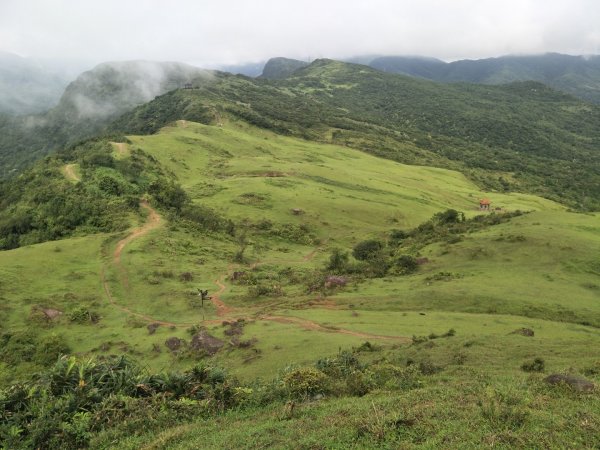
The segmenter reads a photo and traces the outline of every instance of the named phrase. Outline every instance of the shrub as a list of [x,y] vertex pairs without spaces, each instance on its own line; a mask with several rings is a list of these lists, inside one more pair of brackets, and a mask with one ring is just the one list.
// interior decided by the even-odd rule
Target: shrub
[[353,249],[352,254],[355,259],[363,261],[369,260],[375,258],[384,247],[384,243],[378,240],[368,240],[358,243]]
[[445,211],[438,213],[434,215],[434,220],[441,224],[449,224],[458,223],[464,220],[464,214],[460,213],[453,209],[449,209]]
[[189,282],[193,281],[193,274],[190,272],[182,272],[179,277],[180,281],[185,282]]
[[69,320],[74,323],[84,324],[85,323],[97,323],[100,319],[100,315],[93,311],[91,311],[84,307],[80,307],[69,314]]
[[328,378],[324,373],[317,369],[312,367],[304,367],[293,370],[285,376],[283,381],[291,396],[298,398],[306,398],[313,395],[325,393]]
[[531,372],[541,372],[543,371],[545,367],[545,363],[544,359],[538,357],[533,360],[534,361],[524,362],[521,367],[522,371]]
[[391,230],[389,238],[389,244],[393,246],[399,246],[402,242],[403,241],[409,237],[409,235],[406,231],[397,229],[393,229],[395,230]]
[[167,181],[163,179],[159,179],[150,184],[148,191],[156,200],[161,206],[177,210],[181,210],[184,205],[190,202],[186,192],[178,185],[172,182]]
[[421,361],[418,367],[421,374],[426,375],[432,375],[437,373],[443,370],[443,368],[442,367],[435,364],[430,361]]
[[347,268],[349,258],[348,253],[336,248],[332,252],[330,256],[329,262],[326,267],[326,270],[339,273],[343,273]]
[[283,296],[284,294],[283,290],[280,284],[277,283],[273,284],[267,284],[259,283],[249,287],[248,290],[248,295],[254,298],[263,296],[276,297]]
[[412,343],[413,345],[417,345],[428,341],[429,337],[427,336],[419,336],[413,335],[412,338]]
[[395,260],[395,266],[397,267],[400,274],[408,274],[412,273],[417,270],[418,266],[417,260],[413,256],[407,255],[402,255]]
[[353,371],[346,378],[346,389],[348,394],[356,396],[361,397],[365,395],[373,388],[374,384],[372,377],[370,372]]
[[363,368],[354,353],[347,351],[341,351],[337,357],[333,358],[326,358],[318,360],[315,365],[317,369],[332,377],[339,377],[348,375],[357,370],[362,370]]

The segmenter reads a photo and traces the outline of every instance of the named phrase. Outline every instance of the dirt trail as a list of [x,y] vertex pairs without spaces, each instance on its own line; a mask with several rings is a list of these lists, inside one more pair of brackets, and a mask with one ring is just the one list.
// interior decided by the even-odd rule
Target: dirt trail
[[220,299],[220,295],[225,292],[227,286],[222,283],[226,275],[222,275],[221,277],[214,282],[220,289],[211,296],[211,301],[215,307],[217,311],[217,315],[220,317],[230,314],[234,311],[234,308],[228,306]]
[[124,156],[129,154],[128,150],[127,145],[126,143],[115,142],[111,142],[111,143],[116,149],[118,154]]
[[75,172],[75,168],[76,164],[68,164],[63,167],[63,173],[68,180],[77,182],[81,181],[81,179],[79,175]]
[[144,225],[133,230],[132,233],[117,243],[114,253],[114,263],[118,265],[120,264],[121,254],[126,245],[136,239],[161,226],[162,224],[162,219],[158,213],[145,201],[141,201],[140,206],[149,212],[148,219]]
[[285,324],[293,324],[298,325],[308,330],[341,334],[368,339],[391,340],[402,342],[411,342],[411,338],[400,336],[393,336],[379,335],[359,332],[333,327],[330,328],[309,320],[288,316],[260,316],[259,319],[262,320],[272,321]]
[[[409,338],[401,336],[389,336],[358,332],[334,327],[328,327],[312,321],[295,317],[271,315],[262,315],[257,317],[246,317],[247,320],[271,321],[286,324],[295,325],[311,331],[343,334],[366,339],[388,340],[399,342],[410,342]],[[118,242],[113,253],[113,263],[122,275],[122,282],[126,288],[128,284],[127,276],[123,275],[123,271],[120,266],[121,262],[121,255],[126,246],[136,239],[161,226],[164,220],[147,202],[143,201],[139,205],[148,211],[149,215],[145,224],[135,229],[127,236]],[[205,320],[201,322],[212,325],[219,324],[222,320],[231,316],[237,309],[227,305],[221,300],[221,296],[226,290],[225,279],[234,266],[230,265],[227,273],[222,275],[214,282],[219,289],[211,295],[211,302],[215,307],[219,319]],[[105,269],[102,267],[101,278],[104,290],[109,303],[126,314],[136,317],[150,323],[155,323],[165,326],[191,326],[196,323],[161,321],[147,315],[136,312],[118,303],[112,294],[110,287],[105,275]],[[302,261],[310,261],[322,247],[318,247],[302,258]],[[315,306],[323,306],[329,309],[334,306],[322,299],[323,305],[316,304]],[[250,267],[256,267],[262,263],[258,262]]]
[[[145,201],[141,201],[140,206],[149,212],[148,218],[145,224],[135,229],[127,236],[118,242],[113,254],[113,263],[120,267],[120,262],[121,254],[126,245],[138,238],[146,234],[150,231],[159,227],[162,223],[162,217]],[[106,296],[110,304],[129,315],[139,318],[149,323],[157,323],[164,326],[190,326],[194,324],[179,323],[157,320],[149,316],[134,311],[117,303],[111,291],[105,275],[105,268],[101,269],[101,279]],[[126,285],[128,282],[125,276],[123,281]]]

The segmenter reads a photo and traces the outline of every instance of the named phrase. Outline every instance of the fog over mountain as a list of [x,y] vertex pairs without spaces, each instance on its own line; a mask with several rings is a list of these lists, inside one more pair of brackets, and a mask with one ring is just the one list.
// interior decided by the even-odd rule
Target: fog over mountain
[[0,52],[0,113],[17,114],[25,114],[42,112],[56,105],[65,88],[70,80],[70,74],[55,67],[50,66],[42,62],[23,58],[17,55],[5,52]]

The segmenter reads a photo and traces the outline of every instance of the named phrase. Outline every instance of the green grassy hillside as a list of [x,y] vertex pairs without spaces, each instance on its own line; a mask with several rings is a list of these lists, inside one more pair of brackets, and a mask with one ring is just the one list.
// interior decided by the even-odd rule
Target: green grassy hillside
[[[94,141],[49,158],[5,190],[0,221],[21,247],[0,253],[2,385],[25,379],[35,370],[43,373],[29,384],[4,390],[0,396],[0,433],[10,445],[61,447],[183,448],[262,447],[303,448],[326,447],[504,446],[595,447],[600,429],[598,389],[589,393],[544,383],[544,373],[574,373],[599,382],[600,314],[599,215],[570,212],[564,205],[529,194],[483,189],[462,174],[448,169],[402,164],[343,146],[283,136],[223,113],[217,126],[178,120],[153,135],[132,135],[120,142]],[[49,209],[42,224],[31,214],[38,209],[45,189],[38,181],[45,174],[52,191],[75,210],[78,200],[104,212],[90,216],[112,218],[105,224],[66,220],[65,206]],[[140,362],[145,369],[111,359],[123,354]],[[490,198],[493,212],[479,212],[480,198]],[[54,361],[63,353],[76,354],[80,361]],[[202,301],[197,291],[206,289],[212,298]],[[360,256],[366,241],[376,250]],[[25,218],[13,223],[13,207]],[[534,337],[513,332],[532,329]],[[225,367],[228,375],[205,366]],[[62,235],[41,235],[60,228]]]
[[327,60],[317,60],[309,66],[296,71],[293,76],[283,80],[255,80],[239,76],[220,76],[210,85],[197,90],[171,92],[125,115],[113,124],[112,129],[125,133],[152,133],[176,119],[184,119],[215,125],[233,116],[278,133],[326,143],[340,144],[403,163],[448,168],[461,171],[481,186],[506,191],[529,192],[566,203],[578,209],[598,209],[598,125],[600,118],[599,109],[535,82],[516,83],[503,86],[447,85],[381,72],[362,66]]

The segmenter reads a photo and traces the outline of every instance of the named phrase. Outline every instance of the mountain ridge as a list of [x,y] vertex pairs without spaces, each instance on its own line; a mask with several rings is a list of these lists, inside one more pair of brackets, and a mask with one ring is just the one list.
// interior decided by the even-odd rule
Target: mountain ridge
[[547,53],[539,55],[511,55],[473,60],[460,60],[447,63],[440,60],[421,57],[390,56],[377,58],[370,62],[370,66],[383,71],[421,77],[441,82],[467,82],[485,84],[504,84],[509,82],[530,80],[538,81],[591,102],[600,103],[600,55],[576,56],[555,53]]

